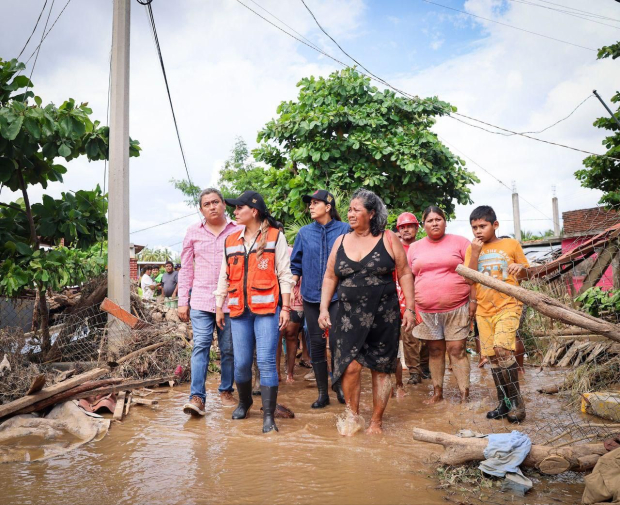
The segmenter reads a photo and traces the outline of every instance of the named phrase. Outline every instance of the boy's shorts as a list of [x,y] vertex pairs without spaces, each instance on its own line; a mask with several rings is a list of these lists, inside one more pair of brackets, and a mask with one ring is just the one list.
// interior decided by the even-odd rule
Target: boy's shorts
[[303,310],[301,310],[291,309],[290,314],[290,322],[295,323],[303,324],[304,318],[304,314]]
[[505,310],[493,316],[476,316],[480,342],[481,354],[485,356],[495,356],[494,347],[500,347],[509,350],[515,351],[516,339],[516,333],[519,327],[521,312],[521,308]]

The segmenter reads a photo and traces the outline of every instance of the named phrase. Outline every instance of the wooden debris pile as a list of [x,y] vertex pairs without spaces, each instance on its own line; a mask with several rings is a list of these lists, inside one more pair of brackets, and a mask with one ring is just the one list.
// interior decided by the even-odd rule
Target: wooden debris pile
[[620,343],[605,341],[592,341],[580,339],[563,339],[553,341],[550,345],[542,361],[541,366],[546,367],[571,367],[575,368],[583,364],[596,363],[601,363],[620,355]]

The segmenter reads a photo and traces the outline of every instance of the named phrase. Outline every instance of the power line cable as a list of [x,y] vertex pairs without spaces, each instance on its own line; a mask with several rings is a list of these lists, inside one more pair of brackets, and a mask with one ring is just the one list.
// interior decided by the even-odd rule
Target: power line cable
[[159,60],[165,84],[173,119],[179,145],[188,181],[192,186],[192,183],[182,143],[171,95],[164,62],[158,36],[152,8],[150,0],[145,6],[146,8],[147,17],[149,20],[153,37]]
[[[513,193],[513,189],[489,171],[474,160],[453,144],[438,135],[438,139],[439,138],[445,143],[451,146],[455,150],[459,152],[466,158],[479,168],[489,175],[512,193]],[[520,194],[519,199],[522,200],[533,208],[546,218],[546,220],[550,220],[553,221],[553,219],[551,218],[533,204],[524,198]]]
[[620,26],[614,25],[609,24],[594,20],[587,16],[582,15],[578,13],[573,12],[551,7],[546,6],[524,0],[509,0],[513,2],[537,7],[561,13],[584,20],[601,25],[611,27],[616,29],[620,29]]
[[617,19],[602,15],[575,8],[545,0],[538,0],[541,2],[552,5],[560,7],[581,13],[587,15],[601,19],[604,19],[613,21],[620,22],[620,19]]
[[423,2],[434,5],[480,19],[524,32],[544,38],[576,47],[595,52],[598,50],[584,46],[567,41],[522,28],[513,25],[488,18],[464,11],[428,0],[422,0]]
[[194,216],[196,216],[196,212],[192,212],[194,213],[190,214],[177,218],[167,221],[156,224],[145,228],[133,231],[130,232],[130,235],[148,230],[167,224]]
[[49,0],[45,0],[44,4],[38,17],[34,27],[31,33],[19,54],[16,59],[20,60],[19,59],[23,53],[29,43],[37,28],[48,1]]
[[[601,157],[610,158],[609,156],[594,153],[555,142],[545,140],[530,136],[525,133],[516,132],[511,130],[495,126],[489,123],[461,114],[457,112],[454,112],[447,116],[470,126],[484,130],[490,133],[500,134],[500,133],[490,131],[476,125],[471,125],[471,124],[454,117],[453,115],[458,115],[496,128],[507,132],[513,135],[518,135],[537,141],[573,150],[587,154]],[[386,81],[372,74],[375,79],[403,95],[417,101],[418,97],[417,97],[395,87]],[[357,63],[360,63],[347,53],[342,48],[321,26],[316,18],[312,13],[305,2],[301,0],[306,8],[310,11],[317,24],[322,31],[327,34],[330,39],[334,41],[344,54]],[[334,57],[328,56],[336,61]],[[241,4],[240,0],[236,0]],[[285,30],[281,30],[287,33]],[[363,65],[360,64],[364,69]],[[340,63],[344,65],[341,61]]]
[[47,16],[45,25],[43,29],[41,41],[36,50],[35,49],[36,55],[31,71],[29,78],[29,81],[26,87],[23,97],[23,102],[26,102],[27,98],[27,94],[31,83],[32,78],[36,65],[40,51],[41,46],[45,37],[45,32],[54,6],[55,0],[52,0],[52,3],[48,12],[48,16]]
[[[33,52],[25,63],[27,64],[37,52],[46,38],[53,29],[60,18],[71,1],[72,0],[68,0],[50,28],[46,33],[44,29],[44,35],[39,44],[34,50]],[[50,11],[51,13],[51,8]]]

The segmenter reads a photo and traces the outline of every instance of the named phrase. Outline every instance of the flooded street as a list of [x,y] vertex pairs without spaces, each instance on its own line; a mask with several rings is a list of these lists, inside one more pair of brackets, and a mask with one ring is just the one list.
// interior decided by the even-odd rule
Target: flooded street
[[[181,411],[189,390],[188,384],[149,397],[160,400],[156,407],[133,406],[123,423],[114,423],[105,438],[53,459],[34,463],[5,464],[0,469],[1,504],[152,504],[262,503],[285,504],[446,504],[447,491],[436,489],[440,482],[433,477],[432,457],[443,449],[439,446],[413,441],[411,432],[414,427],[453,433],[464,427],[486,433],[512,430],[513,426],[504,421],[488,421],[483,417],[492,404],[489,369],[481,371],[472,366],[472,402],[466,405],[456,404],[457,390],[453,377],[448,373],[447,401],[429,408],[421,404],[431,388],[429,380],[420,386],[408,386],[405,398],[390,400],[385,418],[385,433],[378,437],[361,433],[349,438],[340,437],[336,429],[336,421],[343,408],[331,394],[332,404],[325,409],[313,410],[308,407],[316,398],[316,383],[302,380],[307,369],[296,368],[296,383],[281,386],[279,401],[295,412],[295,419],[277,419],[280,433],[261,434],[260,397],[255,397],[250,419],[232,422],[232,408],[221,408],[217,394],[218,375],[210,375],[207,384],[207,417],[191,419]],[[535,475],[533,489],[524,500],[493,489],[489,503],[544,504],[556,502],[579,503],[583,489],[582,476],[566,474],[554,479]],[[557,425],[563,416],[580,416],[567,412],[555,398],[535,393],[536,386],[552,381],[550,374],[538,375],[531,367],[527,372],[528,419],[519,429],[529,434],[535,444],[547,426]],[[360,414],[368,421],[371,409],[370,374],[365,370]],[[449,500],[455,503],[466,503],[458,493]],[[470,495],[471,503],[479,503]]]

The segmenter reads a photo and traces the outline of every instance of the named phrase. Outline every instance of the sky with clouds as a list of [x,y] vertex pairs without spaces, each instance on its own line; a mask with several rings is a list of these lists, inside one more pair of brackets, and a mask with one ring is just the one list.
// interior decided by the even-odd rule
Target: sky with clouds
[[[596,48],[618,41],[620,22],[599,18],[595,22],[555,10],[580,9],[620,20],[620,4],[613,0],[563,0],[561,8],[543,0],[305,0],[323,26],[356,60],[396,87],[418,96],[436,96],[458,107],[459,112],[518,132],[539,131],[565,117],[595,89],[608,101],[616,89],[620,73],[618,61],[596,60]],[[238,135],[254,148],[258,129],[275,116],[278,103],[297,97],[296,83],[305,75],[325,76],[342,67],[268,24],[235,0],[153,0],[152,5],[190,174],[194,182],[203,187],[212,186]],[[581,188],[572,173],[581,167],[584,154],[516,136],[494,135],[449,118],[441,118],[433,129],[482,181],[472,188],[473,206],[457,206],[456,220],[449,224],[449,231],[470,236],[467,218],[474,205],[491,204],[498,213],[502,234],[513,233],[510,188],[514,182],[520,194],[522,229],[537,231],[552,228],[551,200],[555,186],[561,212],[595,206],[601,193]],[[130,134],[141,142],[142,156],[130,160],[130,218],[131,242],[152,247],[169,246],[178,252],[186,229],[197,218],[168,180],[186,176],[144,6],[132,1]],[[106,121],[112,6],[112,0],[72,0],[43,44],[32,77],[36,94],[59,105],[69,97],[90,103],[94,118]],[[245,4],[288,32],[295,31],[341,61],[350,62],[320,30],[300,0],[243,0]],[[606,113],[596,98],[590,98],[568,119],[537,137],[602,154],[604,132],[592,126],[593,120]],[[9,59],[20,53],[45,0],[0,0],[5,23],[0,41],[0,58]],[[64,184],[52,183],[45,192],[56,197],[63,191],[91,188],[104,181],[104,163],[79,160],[69,162]],[[47,12],[21,59],[28,59],[40,39]],[[67,2],[55,0],[50,25]],[[17,197],[4,188],[0,201],[9,201]],[[177,218],[182,219],[141,232],[135,231]],[[35,187],[31,199],[39,201],[44,190]],[[549,38],[503,26],[511,25]],[[33,66],[34,56],[28,64],[28,76]]]

